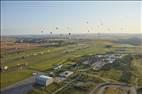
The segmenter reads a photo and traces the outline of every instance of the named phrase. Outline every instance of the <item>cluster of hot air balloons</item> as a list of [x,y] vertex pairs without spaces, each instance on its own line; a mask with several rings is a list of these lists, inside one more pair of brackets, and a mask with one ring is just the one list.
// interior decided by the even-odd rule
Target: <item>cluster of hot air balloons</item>
[[[68,34],[67,32],[66,38],[70,39],[69,38],[70,34],[71,35],[70,31]],[[56,27],[55,28],[56,32],[57,31],[61,29],[62,28]],[[66,27],[67,30],[71,31],[73,30],[69,27]],[[53,32],[49,32],[50,35],[53,35]],[[63,36],[62,32],[61,34],[60,32],[59,36]],[[41,29],[41,33],[44,33],[43,29],[42,31]]]
[[[89,26],[91,25],[89,25],[89,21],[85,21],[85,23],[87,27],[87,32],[96,31],[96,30],[93,30],[94,28],[95,27],[95,29],[105,28],[107,31],[111,31],[112,30],[109,26],[105,25],[102,21],[98,22],[100,23],[95,26]],[[69,33],[66,35],[71,35],[71,33],[70,33],[72,30],[73,29],[69,27],[65,27],[66,29]],[[55,28],[55,30],[59,31],[57,30],[61,30],[61,27],[60,29],[57,25]],[[120,30],[123,31],[124,29],[124,27],[120,27]],[[50,32],[50,36],[51,35],[54,33]],[[44,33],[43,29],[41,32],[42,33]],[[60,35],[62,35],[61,33]]]
[[[101,20],[100,23],[95,26],[97,28],[95,29],[105,28],[107,32],[108,31],[111,31],[112,30],[109,26],[105,25]],[[94,26],[92,27],[90,26],[88,21],[85,22],[85,23],[88,29],[87,28],[87,32],[94,31],[96,31],[89,28],[94,28]],[[125,28],[124,27],[120,27],[120,31],[124,31]]]

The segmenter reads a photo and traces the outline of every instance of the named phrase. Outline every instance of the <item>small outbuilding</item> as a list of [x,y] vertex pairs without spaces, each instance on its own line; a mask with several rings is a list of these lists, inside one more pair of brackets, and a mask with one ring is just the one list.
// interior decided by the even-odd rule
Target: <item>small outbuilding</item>
[[40,75],[36,77],[35,82],[36,84],[44,86],[48,86],[50,84],[54,82],[52,81],[54,81],[52,77],[47,76],[43,75]]

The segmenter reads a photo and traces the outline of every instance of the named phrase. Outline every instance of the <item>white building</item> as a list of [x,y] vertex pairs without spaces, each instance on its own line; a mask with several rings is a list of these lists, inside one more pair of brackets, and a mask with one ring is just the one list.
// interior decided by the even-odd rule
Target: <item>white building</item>
[[36,77],[35,82],[35,83],[40,85],[47,86],[52,83],[54,82],[52,81],[54,81],[52,77],[46,76],[44,75],[40,75]]

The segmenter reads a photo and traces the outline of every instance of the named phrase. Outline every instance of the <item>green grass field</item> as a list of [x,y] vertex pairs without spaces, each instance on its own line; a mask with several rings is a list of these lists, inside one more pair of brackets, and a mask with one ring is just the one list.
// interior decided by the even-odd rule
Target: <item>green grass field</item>
[[131,83],[135,85],[142,86],[142,59],[140,58],[138,59],[134,59],[132,63],[132,70],[133,76],[130,81]]
[[1,87],[5,87],[9,85],[13,84],[18,81],[23,80],[28,77],[32,75],[32,71],[30,70],[20,70],[18,71],[7,72],[5,73],[6,72],[1,73],[1,82],[0,80]]
[[[28,63],[28,67],[27,65],[26,68],[20,71],[10,71],[1,73],[1,79],[0,84],[1,82],[1,87],[5,87],[16,82],[24,79],[30,76],[31,76],[32,72],[36,70],[37,71],[47,71],[52,68],[55,66],[53,65],[62,64],[70,63],[69,59],[75,60],[73,59],[79,58],[82,56],[86,55],[99,54],[111,51],[115,51],[119,46],[119,44],[116,44],[112,43],[109,41],[91,41],[86,43],[81,43],[77,45],[75,44],[65,46],[61,47],[54,47],[46,48],[42,47],[17,53],[5,54],[1,60],[1,65],[4,66],[8,66],[10,70],[10,68],[14,68],[17,64],[21,64]],[[113,79],[117,79],[117,75],[118,71],[111,70],[113,71],[107,74],[110,76],[114,74],[116,75],[116,78]],[[106,45],[110,44],[113,46],[115,45],[115,47],[109,48],[105,48],[105,44]],[[126,45],[127,47],[130,45]],[[24,58],[20,58],[23,57],[24,55]],[[132,51],[134,50],[132,49],[131,49]],[[42,53],[42,54],[39,53],[43,52]],[[112,74],[110,73],[114,73]],[[37,55],[34,55],[35,54]],[[14,74],[16,75],[13,75]]]

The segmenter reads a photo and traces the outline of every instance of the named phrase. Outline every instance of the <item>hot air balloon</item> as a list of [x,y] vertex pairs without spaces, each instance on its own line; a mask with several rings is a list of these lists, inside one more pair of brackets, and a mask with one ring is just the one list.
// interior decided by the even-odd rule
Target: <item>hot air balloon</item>
[[60,28],[56,27],[56,31],[57,30]]
[[52,35],[52,32],[50,32],[50,35]]

